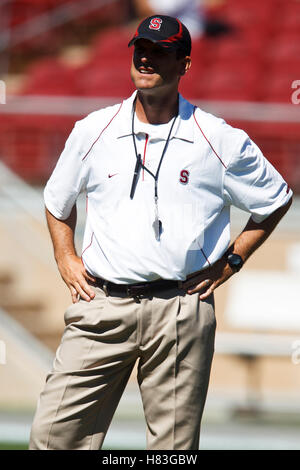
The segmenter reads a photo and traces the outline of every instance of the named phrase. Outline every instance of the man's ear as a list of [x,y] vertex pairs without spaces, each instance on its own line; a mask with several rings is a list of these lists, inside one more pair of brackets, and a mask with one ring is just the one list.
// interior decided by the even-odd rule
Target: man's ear
[[185,75],[189,70],[191,66],[191,57],[189,56],[187,56],[183,58],[182,64],[182,68],[181,73],[180,71],[181,76]]

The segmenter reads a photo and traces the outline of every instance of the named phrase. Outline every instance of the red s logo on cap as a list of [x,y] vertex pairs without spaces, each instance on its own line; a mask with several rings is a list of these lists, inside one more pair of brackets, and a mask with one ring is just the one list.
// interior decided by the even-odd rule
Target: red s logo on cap
[[149,29],[155,30],[159,31],[162,23],[162,19],[160,18],[152,18],[149,25]]

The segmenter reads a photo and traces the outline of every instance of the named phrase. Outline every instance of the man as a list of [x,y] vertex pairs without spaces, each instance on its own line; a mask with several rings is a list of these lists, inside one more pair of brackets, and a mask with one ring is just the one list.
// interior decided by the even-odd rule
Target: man
[[[245,133],[190,104],[178,92],[179,81],[190,68],[191,39],[186,27],[175,18],[157,15],[144,19],[129,44],[134,46],[131,76],[137,91],[122,103],[93,113],[76,124],[45,190],[46,215],[60,274],[70,290],[73,302],[65,314],[66,327],[36,413],[31,434],[30,449],[99,449],[136,361],[138,361],[138,381],[142,397],[147,427],[147,449],[198,449],[200,424],[205,402],[214,347],[215,321],[213,291],[241,268],[250,255],[265,241],[290,206],[292,193],[285,182]],[[74,246],[77,195],[84,190],[87,195],[87,217],[82,257],[77,256]],[[230,246],[229,213],[231,204],[250,212],[251,216],[244,230]]]

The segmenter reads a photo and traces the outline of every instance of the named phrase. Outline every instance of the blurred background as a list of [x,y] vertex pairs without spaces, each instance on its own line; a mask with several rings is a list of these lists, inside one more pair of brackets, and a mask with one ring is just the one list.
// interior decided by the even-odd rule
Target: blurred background
[[[154,0],[1,0],[0,5],[0,355],[0,449],[26,449],[32,420],[37,401],[63,330],[63,312],[70,302],[69,294],[58,274],[44,217],[42,192],[75,122],[90,112],[126,98],[134,89],[129,76],[131,53],[127,44],[141,18],[153,13],[177,15],[190,30],[193,36],[192,69],[179,86],[181,93],[195,104],[245,130],[289,183],[295,194],[294,204],[266,244],[255,253],[240,274],[216,291],[217,323],[216,351],[202,427],[201,449],[300,449],[300,113],[300,0],[178,0],[174,1]],[[122,399],[105,442],[105,449],[145,449],[145,424],[134,372]],[[76,243],[80,253],[85,216],[84,195],[78,202],[79,216]],[[232,238],[242,229],[249,215],[233,209],[232,214]]]

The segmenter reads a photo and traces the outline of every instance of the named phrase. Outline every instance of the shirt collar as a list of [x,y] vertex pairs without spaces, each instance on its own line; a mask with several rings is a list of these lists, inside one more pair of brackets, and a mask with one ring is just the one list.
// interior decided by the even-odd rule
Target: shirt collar
[[[171,138],[176,138],[187,141],[193,143],[194,141],[194,127],[190,120],[193,116],[194,106],[190,103],[179,93],[179,113],[172,134]],[[117,132],[117,138],[120,138],[132,135],[132,130],[131,126],[132,120],[133,104],[136,97],[137,91],[135,91],[129,98],[123,101],[122,107],[119,114],[119,128]],[[136,127],[134,131],[139,131]]]

